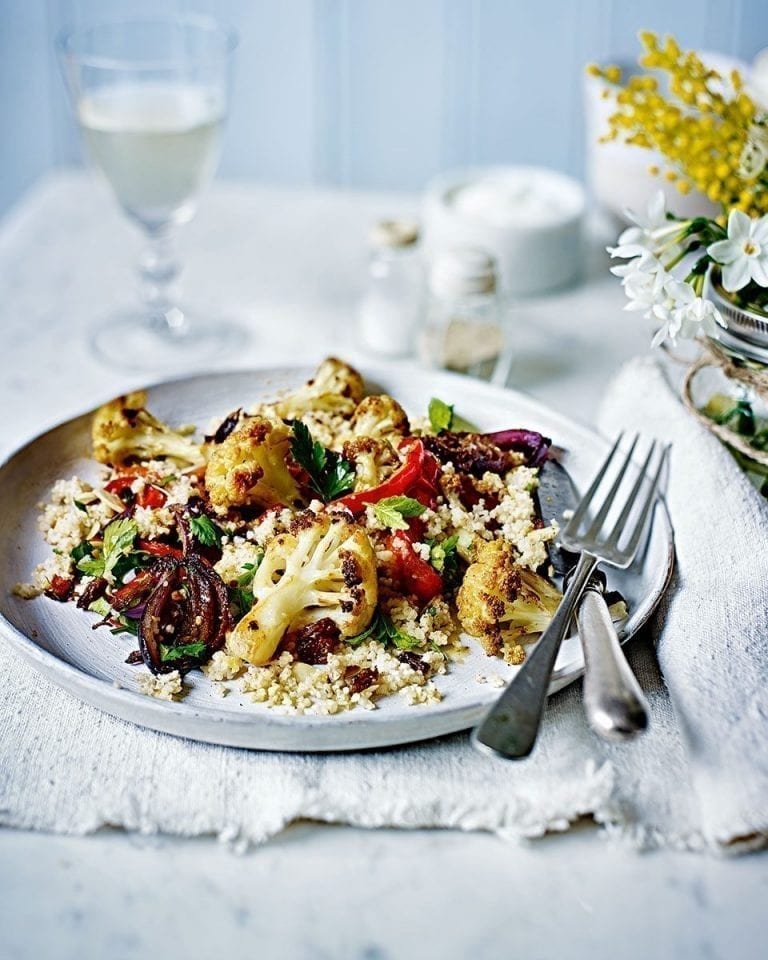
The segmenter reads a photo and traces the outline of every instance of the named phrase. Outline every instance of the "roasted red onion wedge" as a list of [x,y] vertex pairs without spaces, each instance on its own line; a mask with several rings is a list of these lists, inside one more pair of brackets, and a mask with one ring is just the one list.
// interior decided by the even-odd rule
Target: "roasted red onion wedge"
[[545,461],[552,443],[550,439],[535,431],[515,428],[483,435],[502,450],[511,450],[524,454],[527,466],[538,467]]
[[213,653],[222,648],[231,625],[228,593],[221,579],[207,560],[194,552],[194,543],[187,520],[179,510],[175,510],[184,553],[181,559],[170,557],[161,558],[146,572],[154,583],[146,602],[138,630],[139,646],[145,663],[153,673],[165,673],[177,670],[183,674],[207,661]]

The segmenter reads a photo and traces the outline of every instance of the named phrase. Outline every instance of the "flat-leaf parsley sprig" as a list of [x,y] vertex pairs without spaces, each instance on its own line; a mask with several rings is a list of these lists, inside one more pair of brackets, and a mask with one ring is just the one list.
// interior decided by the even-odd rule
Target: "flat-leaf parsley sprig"
[[328,449],[313,439],[307,426],[301,420],[294,420],[292,424],[293,436],[291,444],[294,459],[308,474],[310,486],[325,503],[329,502],[352,490],[355,483],[355,466],[340,455]]
[[417,500],[411,497],[399,495],[385,498],[372,505],[373,512],[378,520],[385,526],[393,530],[407,530],[409,525],[406,519],[419,517],[427,508]]
[[421,641],[404,632],[394,625],[391,619],[378,608],[377,609],[369,625],[363,632],[354,636],[345,638],[347,643],[354,647],[369,639],[373,639],[385,646],[393,646],[400,650],[411,651],[421,646]]

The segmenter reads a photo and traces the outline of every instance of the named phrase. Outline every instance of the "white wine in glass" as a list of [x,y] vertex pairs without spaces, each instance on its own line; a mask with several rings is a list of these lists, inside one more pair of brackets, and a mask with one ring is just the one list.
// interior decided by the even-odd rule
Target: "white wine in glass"
[[171,292],[179,270],[172,250],[176,227],[192,219],[200,193],[215,171],[226,112],[231,56],[236,43],[234,35],[215,21],[201,17],[130,19],[64,32],[59,41],[59,49],[88,156],[107,181],[124,211],[145,233],[148,245],[140,263],[142,307],[102,320],[94,330],[93,345],[101,357],[118,364],[151,369],[189,368],[208,365],[212,359],[241,345],[246,335],[237,326],[194,318],[176,303]]

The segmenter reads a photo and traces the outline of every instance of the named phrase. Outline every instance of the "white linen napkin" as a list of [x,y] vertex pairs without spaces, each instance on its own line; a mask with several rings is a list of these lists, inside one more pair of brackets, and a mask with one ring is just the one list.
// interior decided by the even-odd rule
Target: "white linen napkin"
[[654,361],[630,363],[609,389],[600,423],[607,433],[630,426],[674,442],[668,500],[676,530],[679,572],[653,627],[666,684],[661,680],[649,636],[632,641],[628,654],[652,707],[648,734],[627,745],[604,745],[585,726],[579,683],[552,697],[534,756],[520,763],[489,759],[471,750],[466,733],[414,746],[343,755],[270,754],[199,744],[144,730],[95,711],[40,678],[0,641],[0,824],[79,834],[108,824],[134,830],[191,835],[213,833],[232,841],[261,842],[300,817],[371,826],[440,827],[492,831],[511,838],[534,837],[587,817],[638,843],[722,850],[762,846],[768,835],[768,509],[739,473],[728,454],[683,410]]
[[699,425],[672,396],[661,368],[650,359],[629,364],[613,383],[601,408],[600,427],[609,435],[625,427],[673,442],[667,503],[674,523],[677,557],[676,576],[656,619],[658,658],[682,732],[701,813],[701,830],[709,841],[723,843],[765,832],[768,827],[768,501],[757,493],[720,442]]

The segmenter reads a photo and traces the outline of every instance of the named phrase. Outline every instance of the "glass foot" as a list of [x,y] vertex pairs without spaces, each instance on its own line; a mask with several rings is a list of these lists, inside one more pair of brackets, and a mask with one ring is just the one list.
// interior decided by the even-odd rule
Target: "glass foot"
[[239,355],[250,340],[248,330],[232,321],[211,322],[174,308],[171,312],[171,325],[164,317],[152,318],[139,311],[126,311],[106,318],[92,329],[91,345],[97,357],[109,365],[125,369],[158,373],[206,370],[226,359]]

